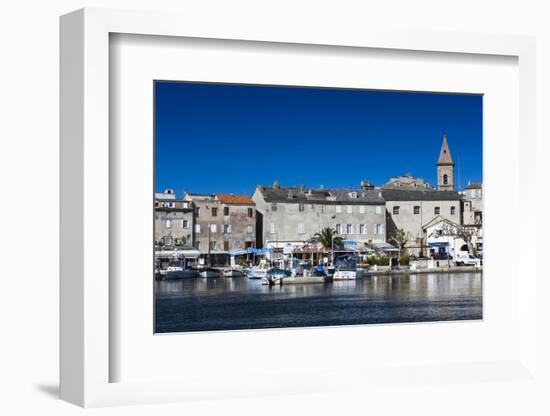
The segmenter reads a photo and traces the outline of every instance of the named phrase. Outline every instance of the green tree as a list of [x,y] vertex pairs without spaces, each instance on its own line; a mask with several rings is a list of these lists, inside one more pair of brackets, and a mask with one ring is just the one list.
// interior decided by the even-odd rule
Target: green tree
[[399,248],[401,254],[406,244],[410,237],[410,234],[406,232],[402,229],[397,229],[393,231],[393,232],[389,237],[389,241],[394,244]]
[[331,249],[334,241],[334,247],[342,245],[342,238],[338,236],[336,230],[329,227],[325,227],[319,232],[315,234],[312,239],[322,244],[326,248]]

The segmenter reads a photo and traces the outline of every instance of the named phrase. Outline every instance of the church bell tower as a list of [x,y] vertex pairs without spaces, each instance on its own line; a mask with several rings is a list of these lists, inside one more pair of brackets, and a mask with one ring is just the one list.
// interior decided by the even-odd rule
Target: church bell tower
[[447,141],[446,134],[443,135],[443,140],[438,160],[436,165],[437,167],[437,191],[454,191],[454,162],[453,162]]

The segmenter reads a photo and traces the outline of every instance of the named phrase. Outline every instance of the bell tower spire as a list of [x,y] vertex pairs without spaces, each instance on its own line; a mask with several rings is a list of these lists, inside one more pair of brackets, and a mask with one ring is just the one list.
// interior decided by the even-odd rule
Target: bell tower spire
[[437,169],[437,189],[440,191],[454,191],[454,163],[452,159],[450,151],[447,140],[446,133],[443,133],[443,140],[439,155],[439,157],[436,165]]

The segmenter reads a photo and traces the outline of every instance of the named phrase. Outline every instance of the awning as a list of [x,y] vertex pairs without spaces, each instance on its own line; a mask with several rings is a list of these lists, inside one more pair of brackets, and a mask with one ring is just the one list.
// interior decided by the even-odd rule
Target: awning
[[245,250],[233,250],[228,253],[230,256],[234,256],[250,254],[260,255],[264,255],[273,251],[273,249],[271,248],[254,248],[250,247]]
[[428,246],[433,247],[444,247],[449,246],[449,242],[428,242]]
[[373,249],[377,251],[390,252],[400,251],[399,250],[399,249],[390,244],[386,242],[374,242],[370,244]]

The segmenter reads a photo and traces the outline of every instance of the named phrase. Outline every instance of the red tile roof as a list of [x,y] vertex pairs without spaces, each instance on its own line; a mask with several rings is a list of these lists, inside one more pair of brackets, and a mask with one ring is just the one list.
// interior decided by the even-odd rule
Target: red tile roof
[[228,204],[251,205],[255,205],[254,201],[248,196],[247,195],[225,194],[216,194],[216,197],[224,204]]

